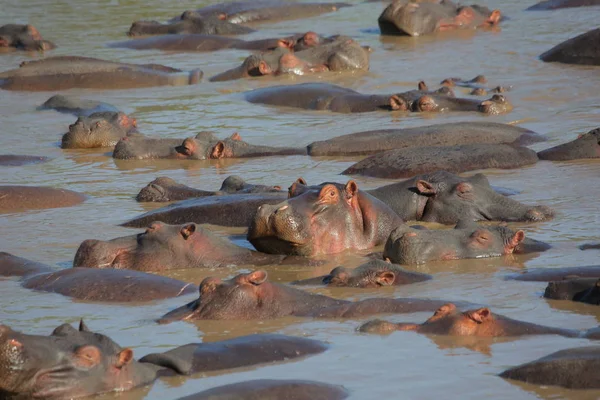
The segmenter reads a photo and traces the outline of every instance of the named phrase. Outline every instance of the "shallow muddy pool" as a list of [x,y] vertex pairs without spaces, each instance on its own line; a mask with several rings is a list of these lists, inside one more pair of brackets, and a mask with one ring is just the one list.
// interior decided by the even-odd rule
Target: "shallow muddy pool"
[[[272,37],[311,30],[324,34],[346,34],[373,48],[370,72],[350,75],[323,74],[315,76],[208,83],[206,78],[239,64],[248,53],[237,49],[211,53],[169,53],[107,48],[106,43],[124,39],[132,21],[143,19],[166,20],[185,10],[211,3],[202,1],[114,0],[91,2],[59,0],[1,0],[0,23],[30,23],[60,47],[46,55],[81,55],[135,63],[158,63],[184,69],[200,68],[206,73],[204,82],[195,86],[106,91],[72,90],[67,92],[111,103],[137,118],[140,132],[157,137],[185,138],[205,129],[224,137],[238,132],[251,143],[293,146],[362,130],[413,126],[454,121],[481,120],[514,123],[547,135],[549,140],[531,147],[538,150],[568,141],[600,124],[600,68],[541,63],[536,57],[559,42],[597,26],[599,7],[543,12],[524,12],[534,1],[481,1],[510,17],[498,30],[416,38],[378,36],[377,19],[385,4],[355,2],[355,6],[315,18],[264,25],[248,38]],[[553,336],[508,340],[465,340],[424,336],[409,332],[398,332],[386,337],[355,333],[361,320],[325,321],[290,318],[271,321],[154,324],[153,319],[195,297],[191,296],[139,305],[107,305],[78,302],[55,294],[37,293],[21,288],[16,280],[0,280],[0,322],[27,333],[48,334],[59,324],[84,319],[91,328],[110,336],[121,345],[133,347],[136,357],[192,342],[213,341],[259,332],[275,332],[309,337],[331,342],[331,349],[321,355],[294,362],[180,378],[161,379],[152,386],[117,395],[123,399],[173,399],[219,385],[257,378],[312,379],[345,385],[353,399],[464,399],[599,398],[600,391],[584,392],[509,383],[495,376],[506,368],[562,349],[590,344],[585,340]],[[360,158],[313,158],[300,156],[204,162],[114,162],[108,150],[62,151],[57,144],[74,116],[34,109],[53,94],[0,91],[0,153],[41,155],[53,158],[47,164],[0,168],[1,184],[49,185],[83,192],[90,198],[76,207],[0,215],[0,250],[67,269],[80,242],[88,238],[107,239],[137,232],[117,225],[159,205],[144,205],[133,200],[138,191],[157,176],[168,176],[188,185],[209,190],[216,190],[226,176],[237,174],[252,182],[287,187],[300,175],[311,183],[348,180],[339,173]],[[357,299],[373,296],[441,298],[487,304],[497,313],[542,324],[579,329],[597,327],[600,311],[594,306],[542,300],[544,283],[504,281],[505,274],[533,267],[560,267],[598,264],[599,250],[580,251],[579,244],[600,240],[600,161],[543,162],[517,170],[487,170],[491,184],[520,191],[515,200],[551,206],[558,212],[554,221],[519,225],[530,237],[551,243],[553,248],[544,254],[428,264],[416,269],[436,275],[433,281],[384,290],[312,289],[335,297]],[[317,81],[331,82],[369,93],[388,93],[412,89],[421,78],[432,86],[451,75],[469,79],[484,73],[492,85],[514,86],[507,95],[516,108],[509,114],[492,117],[472,114],[410,115],[382,112],[351,115],[272,108],[244,102],[241,91],[277,84]],[[338,264],[357,266],[364,260],[360,255],[344,254],[331,257],[325,266],[313,268],[266,267],[271,279],[283,282],[323,274]],[[239,270],[175,271],[168,275],[197,283],[207,276],[233,277]],[[0,71],[16,68],[22,61],[43,56],[39,54],[0,53]],[[361,188],[374,188],[389,181],[356,177]],[[430,313],[389,317],[395,321],[423,321]],[[225,235],[242,231],[211,227]]]

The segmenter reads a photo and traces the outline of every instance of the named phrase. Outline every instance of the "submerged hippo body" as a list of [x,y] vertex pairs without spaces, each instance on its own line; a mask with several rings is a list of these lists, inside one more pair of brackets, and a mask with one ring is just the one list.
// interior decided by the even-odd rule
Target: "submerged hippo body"
[[37,29],[31,25],[6,24],[6,25],[0,26],[0,49],[6,48],[29,51],[44,51],[54,49],[56,46],[51,42],[43,39]]
[[264,205],[259,208],[248,230],[248,240],[259,250],[267,253],[312,256],[337,253],[347,250],[362,250],[371,248],[384,243],[391,230],[402,223],[401,218],[385,204],[367,193],[360,191],[355,181],[349,181],[346,185],[333,183],[310,189],[277,205]]
[[550,10],[568,8],[581,7],[592,6],[596,6],[600,5],[600,0],[544,0],[526,9],[529,10]]
[[560,281],[554,281],[549,283],[545,290],[544,295],[545,298],[560,300],[568,300],[596,305],[600,305],[600,281],[596,278],[573,278]]
[[42,156],[19,155],[7,154],[0,154],[0,166],[19,166],[31,164],[35,164],[42,163],[46,162],[50,160],[50,158]]
[[558,161],[565,161],[577,159],[596,158],[600,158],[600,128],[596,128],[586,133],[581,135],[575,140],[538,152],[538,157],[543,160]]
[[445,170],[450,172],[457,173],[473,170],[492,168],[509,169],[534,164],[539,160],[536,152],[525,147],[502,144],[466,144],[468,145],[419,147],[390,150],[370,156],[354,164],[341,173],[347,175],[359,175],[391,179],[408,178],[420,174],[428,173],[438,170]]
[[577,331],[544,326],[517,320],[494,314],[487,308],[474,309],[463,312],[459,311],[454,303],[447,303],[437,310],[434,315],[422,324],[404,323],[392,323],[380,320],[369,321],[358,329],[363,332],[376,333],[389,333],[395,331],[414,331],[425,334],[460,336],[503,337],[510,337],[526,335],[555,334],[568,337],[576,337],[581,335]]
[[521,381],[531,384],[549,386],[559,386],[571,389],[600,389],[600,378],[597,372],[600,367],[600,346],[589,346],[562,350],[528,363],[523,364],[506,370],[500,374],[502,378]]
[[23,287],[34,290],[60,294],[80,300],[106,302],[143,302],[180,296],[197,291],[197,286],[174,279],[141,272],[110,269],[73,268],[58,270],[53,269],[46,265],[38,263],[6,253],[0,253],[0,276],[22,276],[21,283]]
[[252,33],[253,29],[226,21],[216,17],[201,17],[196,15],[192,12],[185,12],[180,19],[169,22],[165,24],[155,21],[137,21],[132,24],[128,33],[129,36],[154,35],[184,34],[223,35],[236,35]]
[[600,278],[600,265],[593,266],[572,267],[562,268],[537,268],[529,269],[521,273],[509,275],[505,278],[511,280],[544,282],[557,281],[575,278]]
[[381,313],[411,313],[439,308],[445,302],[437,300],[415,299],[392,299],[374,298],[353,302],[311,293],[288,286],[267,281],[267,273],[263,271],[255,271],[250,273],[242,274],[225,281],[212,277],[205,278],[200,285],[199,299],[191,302],[164,315],[158,322],[167,323],[179,320],[239,320],[270,319],[288,316],[323,318],[346,318],[361,317]]
[[342,266],[334,268],[328,275],[292,282],[292,284],[299,285],[323,285],[341,287],[354,287],[367,288],[397,285],[402,285],[426,281],[432,279],[431,275],[406,270],[394,264],[380,260],[372,260],[354,269],[348,269]]
[[281,192],[280,186],[272,186],[252,184],[246,182],[239,176],[232,175],[226,178],[218,191],[208,191],[197,189],[178,183],[172,179],[167,177],[160,177],[151,182],[138,193],[136,200],[142,202],[163,202],[201,197],[235,194],[264,193],[274,193]]
[[123,137],[131,134],[137,132],[137,121],[121,112],[112,112],[100,112],[94,113],[88,116],[79,116],[75,123],[69,126],[69,131],[63,135],[61,142],[61,148],[65,149],[84,148],[98,148],[115,146],[118,141]]
[[157,159],[161,158],[201,160],[227,158],[242,158],[287,155],[306,155],[306,148],[293,148],[252,145],[242,140],[239,134],[235,133],[226,139],[219,139],[213,134],[209,132],[201,132],[195,136],[184,140],[178,139],[161,139],[149,138],[142,135],[135,135],[124,138],[117,143],[112,156],[118,159]]
[[600,66],[600,50],[597,44],[600,40],[600,28],[596,28],[559,44],[556,46],[540,55],[540,60],[547,62],[556,62],[569,64],[590,65]]
[[459,29],[471,29],[496,26],[502,18],[499,10],[492,11],[484,7],[478,6],[458,6],[449,1],[437,2],[424,1],[418,2],[408,2],[401,0],[392,3],[383,11],[378,20],[381,33],[385,35],[397,35],[420,36],[436,32]]
[[51,97],[38,108],[40,110],[46,110],[51,109],[63,113],[73,114],[78,117],[82,116],[87,117],[95,113],[103,113],[107,112],[118,113],[121,111],[111,104],[87,99],[82,99],[78,97],[62,95],[58,94]]
[[6,90],[29,91],[54,91],[75,88],[106,89],[122,89],[161,86],[179,86],[199,83],[203,73],[198,70],[187,72],[165,66],[153,64],[141,65],[115,62],[86,57],[70,56],[58,56],[35,61],[23,62],[19,68],[0,73],[0,87]]
[[205,391],[181,398],[179,400],[277,400],[283,399],[304,400],[342,400],[348,398],[348,393],[343,387],[314,381],[261,379],[231,384],[210,389]]
[[82,203],[86,199],[85,195],[73,191],[48,187],[26,186],[15,186],[0,186],[0,213],[17,212],[29,210],[68,207]]
[[524,145],[544,140],[542,136],[529,130],[512,125],[490,122],[458,122],[432,125],[414,128],[406,128],[379,130],[354,133],[340,136],[327,140],[314,142],[308,145],[308,153],[312,156],[347,155],[368,155],[383,151],[411,147],[442,146],[450,146],[480,143],[500,143]]

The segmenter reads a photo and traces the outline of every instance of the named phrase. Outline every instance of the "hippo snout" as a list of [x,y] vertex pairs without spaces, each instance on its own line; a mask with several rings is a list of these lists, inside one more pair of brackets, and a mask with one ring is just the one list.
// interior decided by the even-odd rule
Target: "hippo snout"
[[526,214],[526,220],[534,222],[545,221],[553,218],[555,214],[553,209],[549,207],[545,206],[536,206],[536,207],[529,209]]

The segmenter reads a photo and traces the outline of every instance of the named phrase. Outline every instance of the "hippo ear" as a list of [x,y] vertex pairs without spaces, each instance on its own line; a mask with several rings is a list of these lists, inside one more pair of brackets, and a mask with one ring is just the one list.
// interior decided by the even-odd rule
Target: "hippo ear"
[[81,332],[91,332],[91,331],[88,327],[84,322],[82,318],[80,321],[78,330]]
[[231,140],[240,141],[242,141],[242,139],[239,133],[238,132],[234,132],[236,133],[233,133],[230,137]]
[[423,81],[419,81],[418,84],[418,90],[421,91],[427,91],[429,90],[427,84]]
[[210,158],[217,159],[219,159],[224,157],[224,152],[225,146],[224,142],[220,141],[218,141],[213,148],[211,152]]
[[439,317],[447,315],[455,311],[456,310],[456,306],[452,303],[448,303],[443,305],[433,313],[435,317]]
[[486,320],[491,317],[491,311],[487,308],[481,308],[479,309],[467,312],[467,316],[474,321],[478,323],[482,323]]
[[501,12],[498,10],[493,10],[486,22],[487,22],[492,25],[495,25],[499,23],[501,18]]
[[248,282],[254,285],[259,285],[263,283],[267,280],[267,272],[263,270],[259,270],[248,273],[246,278]]
[[220,14],[216,17],[220,20],[224,20],[223,21],[227,19],[227,15],[226,13],[222,13]]
[[287,48],[289,49],[293,49],[295,45],[295,42],[291,40],[287,39],[279,39],[277,43],[277,47]]
[[345,187],[345,190],[347,198],[350,199],[356,197],[358,193],[358,187],[357,183],[353,180],[349,180],[351,181],[348,181]]
[[133,352],[134,351],[129,348],[127,348],[118,353],[116,367],[119,368],[119,369],[133,361]]
[[524,240],[525,236],[525,232],[523,230],[519,230],[514,233],[510,240],[509,247],[513,248],[513,249],[517,246]]
[[389,100],[389,104],[390,108],[394,111],[404,111],[408,110],[408,106],[405,100],[400,97],[396,95],[392,95]]
[[74,363],[78,366],[86,369],[90,369],[98,365],[101,361],[101,352],[96,346],[90,345],[78,347],[75,351]]
[[301,177],[300,177],[294,182],[301,184],[305,186],[307,186],[307,183],[305,179]]
[[375,279],[378,284],[382,286],[389,286],[393,285],[395,278],[395,273],[391,271],[383,271],[379,272]]
[[194,233],[196,229],[196,225],[194,223],[190,223],[183,226],[180,231],[181,236],[186,240]]
[[273,71],[271,67],[263,60],[262,59],[259,63],[258,68],[259,73],[262,75],[269,75],[273,73]]
[[419,194],[433,195],[436,194],[436,188],[430,182],[423,180],[417,180],[416,185],[417,190]]

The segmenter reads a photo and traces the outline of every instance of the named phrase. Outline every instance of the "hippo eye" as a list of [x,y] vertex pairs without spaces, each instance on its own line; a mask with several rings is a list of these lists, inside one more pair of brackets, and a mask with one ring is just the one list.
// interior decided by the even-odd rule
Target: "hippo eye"
[[490,238],[486,235],[480,235],[479,238],[479,240],[484,241],[488,241],[489,239]]
[[334,190],[332,190],[329,192],[329,196],[331,197],[335,197],[336,193]]

